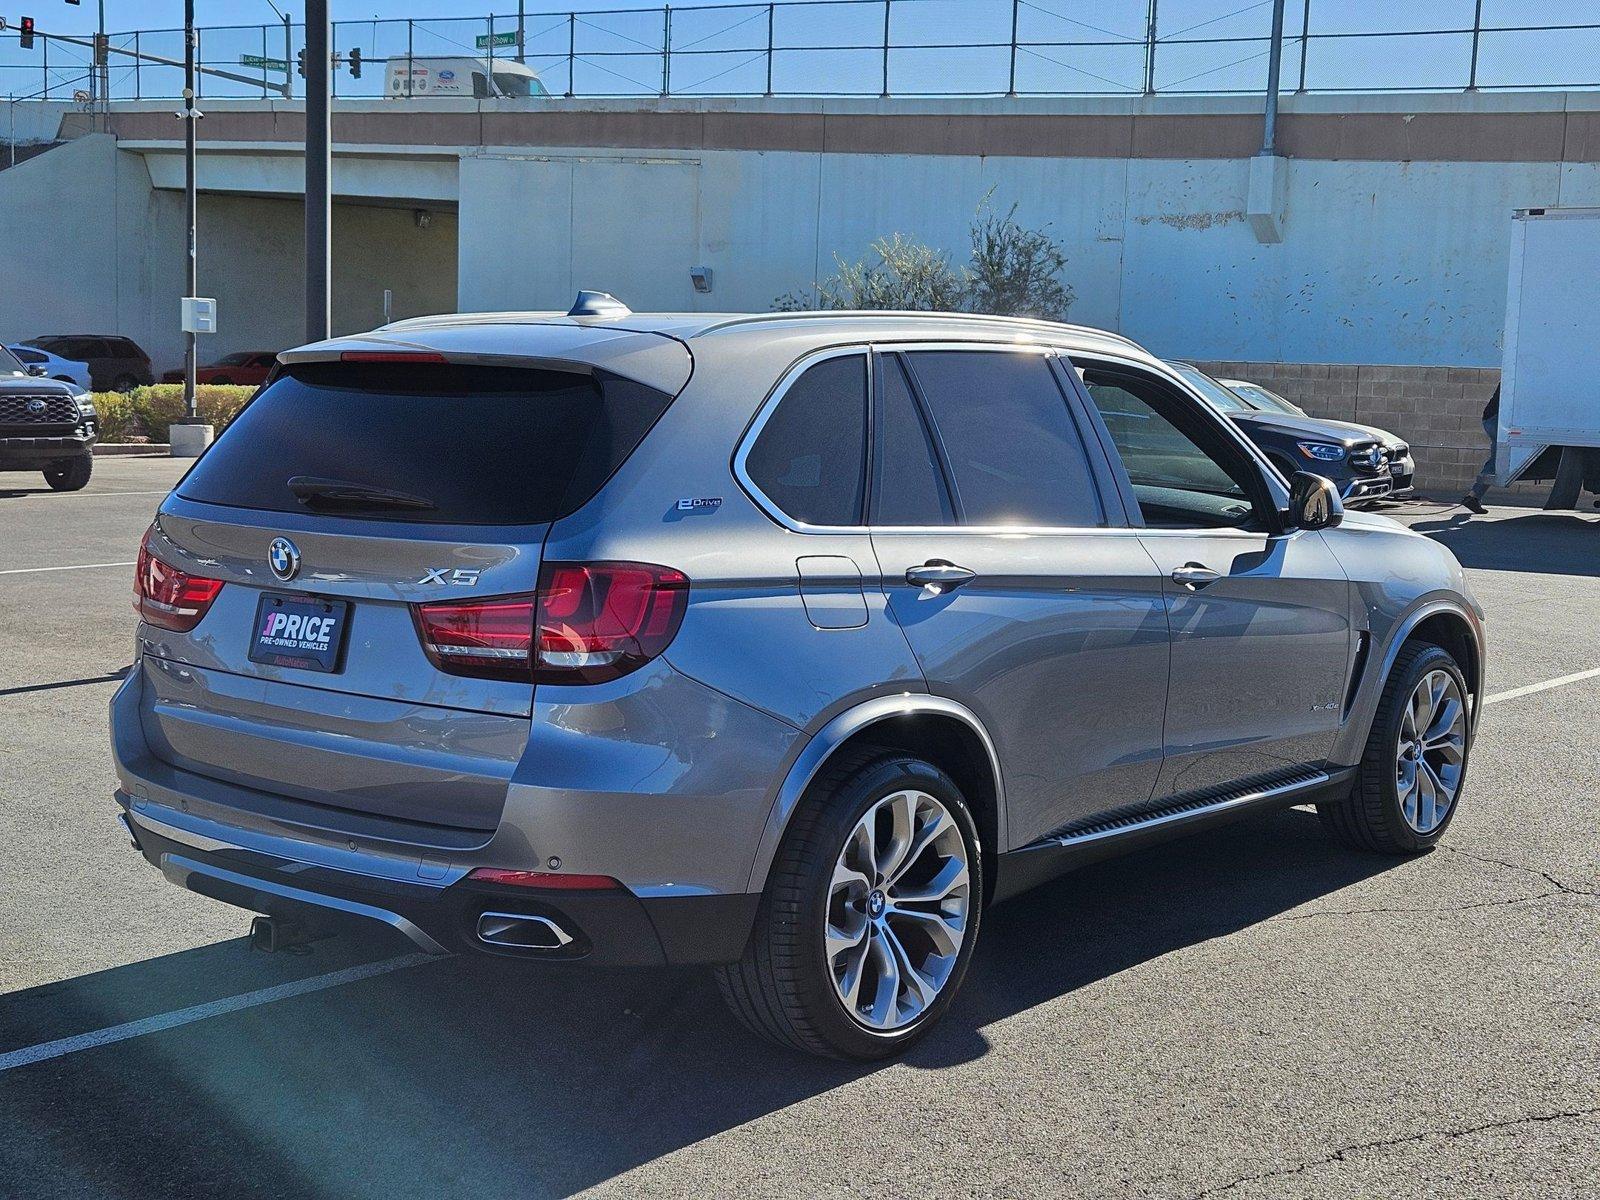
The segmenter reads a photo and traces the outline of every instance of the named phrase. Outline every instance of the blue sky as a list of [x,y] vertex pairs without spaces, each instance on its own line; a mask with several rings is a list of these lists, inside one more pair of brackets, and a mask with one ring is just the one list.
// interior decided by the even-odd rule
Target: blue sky
[[[1115,92],[1139,89],[1144,67],[1142,42],[1148,0],[1022,0],[1019,36],[1037,44],[1018,55],[1018,87],[1022,91]],[[1004,90],[1010,57],[1004,49],[937,49],[937,43],[1006,41],[1010,30],[1012,0],[895,0],[890,89],[900,94]],[[1159,0],[1161,37],[1156,66],[1158,90],[1253,90],[1264,83],[1264,38],[1270,24],[1270,0]],[[1312,42],[1305,71],[1310,88],[1458,87],[1466,82],[1471,38],[1454,34],[1422,37],[1329,38]],[[704,94],[758,92],[765,87],[766,5],[715,9],[687,0],[673,6],[673,89]],[[406,53],[407,26],[375,18],[416,18],[410,42],[417,54],[449,54],[470,46],[495,10],[498,30],[514,28],[515,0],[331,0],[341,46],[359,44],[369,59]],[[585,94],[646,92],[660,85],[661,0],[590,0],[578,25],[577,90]],[[1555,33],[1497,33],[1482,38],[1479,58],[1480,82],[1486,86],[1600,84],[1600,30]],[[1311,31],[1317,34],[1470,27],[1474,0],[1311,0]],[[781,5],[773,32],[778,46],[843,47],[882,39],[882,0]],[[882,55],[872,50],[788,49],[775,56],[775,91],[878,93]],[[527,0],[528,54],[554,92],[566,90],[569,5]],[[1483,0],[1485,25],[1600,22],[1596,0]],[[181,0],[107,0],[107,26],[114,31],[169,28],[181,23]],[[95,26],[94,0],[75,7],[58,0],[10,0],[9,18],[28,12],[45,31],[86,34]],[[0,93],[32,93],[43,80],[41,51],[22,52],[11,35],[0,39]],[[202,26],[276,22],[270,0],[197,0]],[[206,61],[237,68],[239,56],[264,52],[258,29],[215,30],[202,43]],[[84,72],[79,50],[55,44],[51,64],[51,85],[69,94]],[[142,95],[171,95],[177,73],[154,68],[139,79]],[[339,94],[377,94],[383,72],[373,68],[357,83],[342,75]],[[181,57],[181,42],[170,34],[141,38],[145,51]],[[1299,46],[1292,42],[1283,67],[1288,87],[1299,82]],[[132,95],[133,73],[119,66],[112,79],[114,95]],[[1299,34],[1305,0],[1287,0],[1290,38]],[[265,54],[282,57],[282,34],[267,37]],[[249,94],[219,81],[204,89],[211,94]],[[298,23],[302,7],[276,0]]]

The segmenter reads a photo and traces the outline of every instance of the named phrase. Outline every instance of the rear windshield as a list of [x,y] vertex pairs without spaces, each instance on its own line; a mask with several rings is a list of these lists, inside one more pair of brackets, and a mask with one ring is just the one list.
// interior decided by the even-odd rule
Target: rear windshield
[[[440,364],[326,364],[295,364],[249,403],[179,485],[178,494],[189,500],[259,510],[447,524],[517,525],[545,523],[573,512],[595,494],[665,410],[670,395],[612,375]],[[404,503],[364,498],[367,492],[399,495]],[[314,493],[340,491],[335,501]]]

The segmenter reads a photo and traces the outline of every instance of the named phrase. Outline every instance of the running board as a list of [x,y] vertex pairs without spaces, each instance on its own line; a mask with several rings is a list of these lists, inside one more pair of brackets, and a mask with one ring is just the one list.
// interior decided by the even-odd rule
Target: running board
[[1348,769],[1331,774],[1321,769],[1300,768],[1242,781],[1232,787],[1172,799],[1163,804],[1101,814],[1067,826],[1000,859],[995,899],[1013,895],[1074,867],[1239,816],[1257,807],[1280,807],[1305,802],[1346,782],[1352,774]]

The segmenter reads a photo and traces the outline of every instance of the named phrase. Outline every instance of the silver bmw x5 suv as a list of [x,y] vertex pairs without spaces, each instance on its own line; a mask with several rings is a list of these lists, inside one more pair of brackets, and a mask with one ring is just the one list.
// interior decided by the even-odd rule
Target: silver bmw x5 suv
[[1054,323],[932,314],[641,315],[587,294],[571,314],[478,314],[414,320],[284,353],[273,378],[162,503],[138,556],[136,667],[111,704],[120,814],[142,854],[173,882],[285,923],[364,917],[397,928],[423,949],[616,964],[707,963],[745,1024],[801,1050],[867,1060],[902,1050],[932,1027],[958,992],[989,906],[1076,865],[1267,806],[1314,803],[1335,840],[1369,851],[1413,855],[1438,841],[1459,803],[1482,684],[1483,620],[1449,551],[1383,517],[1347,514],[1324,479],[1281,476],[1167,366],[1123,337]]

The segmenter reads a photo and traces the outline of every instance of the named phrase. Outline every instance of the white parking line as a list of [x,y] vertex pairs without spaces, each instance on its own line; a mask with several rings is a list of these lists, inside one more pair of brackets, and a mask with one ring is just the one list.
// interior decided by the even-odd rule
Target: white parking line
[[1485,698],[1484,704],[1493,704],[1522,697],[1569,684],[1600,677],[1600,667],[1578,672],[1494,694]]
[[130,561],[93,564],[85,564],[28,568],[6,569],[0,570],[0,575],[8,575],[108,568],[123,568],[135,566],[136,562]]
[[435,956],[418,953],[352,967],[156,1015],[87,1033],[0,1053],[0,1073],[44,1061],[262,1005],[347,984],[433,960]]
[[[171,489],[153,490],[99,491],[92,492],[86,491],[74,493],[69,493],[64,497],[57,495],[55,499],[70,498],[82,499],[115,496],[133,496],[168,495]],[[42,497],[49,493],[40,492],[36,494]]]
[[47,498],[54,502],[67,499],[79,499],[130,496],[164,496],[169,494],[170,489],[158,490],[92,491],[73,492],[62,494],[42,490],[34,492],[29,492],[18,498]]

